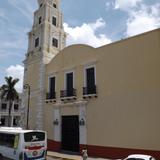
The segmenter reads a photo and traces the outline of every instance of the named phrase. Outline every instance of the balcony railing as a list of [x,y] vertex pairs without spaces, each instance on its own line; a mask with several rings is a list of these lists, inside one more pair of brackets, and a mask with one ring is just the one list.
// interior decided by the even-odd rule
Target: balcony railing
[[8,109],[7,107],[5,108],[2,107],[1,110],[4,111]]
[[74,89],[65,90],[61,90],[60,92],[60,96],[61,98],[72,97],[76,97],[76,89],[72,88]]
[[0,112],[4,112],[2,113],[8,112],[8,108],[4,109],[0,108]]
[[56,99],[56,92],[51,92],[53,93],[46,93],[46,100]]
[[88,87],[83,87],[83,93],[84,97],[86,95],[93,95],[97,94],[97,88],[95,84],[94,86]]
[[[21,109],[20,111],[20,108],[16,109],[12,108],[11,113],[11,114],[14,113],[20,113]],[[0,112],[4,114],[6,114],[7,113],[8,115],[8,108],[6,109],[1,109],[0,107]]]

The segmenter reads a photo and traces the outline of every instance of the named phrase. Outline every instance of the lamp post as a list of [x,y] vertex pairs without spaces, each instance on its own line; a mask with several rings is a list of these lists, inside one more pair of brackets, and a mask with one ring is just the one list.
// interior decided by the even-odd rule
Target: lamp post
[[24,87],[24,89],[28,89],[28,99],[27,112],[27,122],[26,129],[29,129],[29,122],[28,124],[29,120],[29,111],[30,97],[30,85],[29,84],[25,84]]

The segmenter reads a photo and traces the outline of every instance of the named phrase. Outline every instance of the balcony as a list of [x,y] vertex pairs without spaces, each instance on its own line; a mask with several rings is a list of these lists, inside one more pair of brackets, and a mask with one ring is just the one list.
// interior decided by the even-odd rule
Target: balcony
[[60,93],[60,97],[62,101],[65,100],[76,100],[76,89],[72,88],[73,89],[65,90],[61,90]]
[[8,108],[5,109],[1,108],[0,111],[2,113],[8,113]]
[[88,87],[83,87],[83,98],[89,97],[89,98],[93,97],[97,98],[97,89],[96,85]]
[[51,92],[53,93],[46,93],[46,102],[56,102],[56,92]]
[[[15,110],[13,106],[12,105],[11,114],[12,115],[20,116],[21,114],[21,109],[20,108],[16,109]],[[6,116],[8,115],[8,110],[9,112],[8,108],[6,109],[4,109],[0,108],[0,114]]]
[[20,110],[18,109],[14,109],[14,112],[18,112]]

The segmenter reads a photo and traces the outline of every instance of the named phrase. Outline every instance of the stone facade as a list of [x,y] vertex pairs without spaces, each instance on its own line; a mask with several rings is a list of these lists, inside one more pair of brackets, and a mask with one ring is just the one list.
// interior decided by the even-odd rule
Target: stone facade
[[[31,124],[32,128],[39,129],[43,129],[44,105],[44,99],[45,91],[44,93],[45,85],[45,65],[49,63],[52,58],[61,50],[65,47],[66,39],[66,35],[63,29],[62,20],[63,19],[62,14],[60,11],[60,1],[58,0],[39,0],[38,2],[39,6],[38,10],[34,12],[34,20],[32,29],[28,34],[29,43],[28,46],[28,51],[26,55],[26,59],[24,61],[25,70],[24,75],[24,84],[28,84],[30,85],[31,93],[31,102],[33,98],[34,100],[34,109],[36,112],[36,117],[34,123]],[[27,94],[24,90],[24,94],[23,105],[24,107],[27,102]],[[32,76],[32,71],[34,70],[36,74]],[[31,105],[30,104],[31,111],[33,106]]]

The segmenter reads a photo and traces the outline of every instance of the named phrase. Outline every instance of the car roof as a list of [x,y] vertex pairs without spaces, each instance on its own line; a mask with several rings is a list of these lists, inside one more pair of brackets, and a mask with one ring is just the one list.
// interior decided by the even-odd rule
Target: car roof
[[12,133],[10,134],[14,133],[12,134],[18,133],[22,133],[35,132],[35,131],[38,132],[43,132],[45,131],[35,130],[23,130],[22,128],[14,127],[0,127],[0,133]]
[[131,155],[130,155],[126,158],[140,158],[148,160],[151,160],[149,159],[153,157],[149,155],[137,154],[133,154]]

